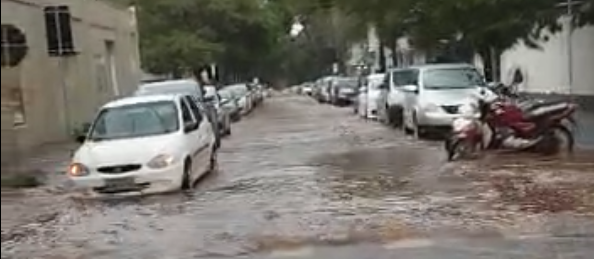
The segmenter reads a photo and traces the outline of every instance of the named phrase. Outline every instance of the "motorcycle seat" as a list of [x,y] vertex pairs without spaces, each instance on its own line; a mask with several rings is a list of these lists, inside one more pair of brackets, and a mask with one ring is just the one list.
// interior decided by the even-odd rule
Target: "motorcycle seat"
[[547,101],[543,102],[539,102],[522,108],[527,118],[533,118],[555,113],[563,111],[569,108],[570,104],[565,101]]

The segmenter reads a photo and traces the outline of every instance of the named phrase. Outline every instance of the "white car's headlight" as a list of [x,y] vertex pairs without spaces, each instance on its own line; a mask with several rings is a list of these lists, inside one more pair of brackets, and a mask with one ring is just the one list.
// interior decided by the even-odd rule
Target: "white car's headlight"
[[85,176],[89,175],[90,171],[89,171],[88,167],[81,163],[73,163],[69,165],[67,172],[68,176],[73,177],[78,177]]
[[435,104],[431,103],[427,103],[423,105],[422,108],[425,112],[437,112],[442,111],[441,107]]
[[148,162],[147,165],[150,168],[155,169],[159,169],[164,168],[171,165],[175,162],[175,158],[173,156],[166,154],[160,154],[155,157]]

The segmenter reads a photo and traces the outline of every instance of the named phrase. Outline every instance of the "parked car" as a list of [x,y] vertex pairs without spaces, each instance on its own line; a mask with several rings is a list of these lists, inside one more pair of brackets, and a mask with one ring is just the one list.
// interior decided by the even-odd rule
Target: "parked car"
[[403,124],[403,115],[405,94],[402,89],[404,86],[411,85],[418,85],[418,69],[400,68],[397,69],[392,69],[385,74],[384,82],[380,87],[380,95],[378,99],[378,116],[380,120],[388,125],[395,127],[401,127]]
[[254,108],[258,106],[261,104],[264,98],[263,86],[261,84],[257,83],[258,84],[249,84],[248,87],[250,88],[250,92],[252,97],[252,105]]
[[353,105],[355,113],[364,118],[377,119],[378,111],[379,98],[381,97],[382,90],[380,87],[384,80],[385,74],[372,74],[364,78],[362,86],[360,87],[356,103]]
[[409,69],[417,75],[416,80],[412,80],[417,84],[406,85],[401,88],[404,93],[404,127],[407,132],[412,134],[417,138],[422,136],[432,130],[447,129],[451,129],[452,121],[459,116],[459,107],[471,101],[473,96],[477,95],[481,88],[488,86],[482,76],[475,67],[465,64],[438,64],[413,67]]
[[312,96],[313,92],[313,84],[311,83],[305,83],[301,86],[302,90],[302,93],[309,96]]
[[332,76],[328,76],[322,78],[317,81],[317,98],[318,102],[323,103],[327,103],[331,102],[331,89],[332,81],[334,77]]
[[222,108],[222,102],[221,98],[218,93],[216,86],[209,85],[203,87],[205,91],[205,96],[204,98],[206,103],[212,106],[216,109],[217,113],[217,119],[219,132],[222,136],[226,136],[231,135],[232,130],[231,129],[231,120],[230,115],[227,110]]
[[248,87],[245,83],[241,83],[243,84],[238,84],[227,86],[237,100],[241,109],[241,114],[244,115],[249,113],[252,109],[253,108],[252,95]]
[[189,188],[206,173],[216,168],[217,156],[216,138],[207,116],[190,95],[152,95],[148,96],[129,97],[107,103],[99,111],[88,134],[78,139],[81,145],[74,155],[68,170],[68,176],[77,187],[91,190],[98,194],[133,193],[145,194],[166,192]]
[[347,105],[351,104],[356,97],[358,92],[359,83],[359,79],[355,77],[334,77],[330,83],[330,103],[336,105]]
[[217,91],[221,101],[221,108],[225,110],[229,115],[230,119],[234,122],[240,120],[241,116],[241,109],[239,105],[238,101],[233,94],[228,88],[223,88]]
[[[186,94],[191,96],[197,104],[199,108],[204,109],[210,121],[217,121],[218,115],[215,107],[205,102],[204,95],[204,90],[198,83],[198,82],[192,79],[182,79],[180,80],[171,80],[149,83],[140,85],[134,95],[137,96],[156,95],[167,94]],[[217,140],[217,147],[220,147],[221,137],[218,123],[212,123],[213,130],[216,134]]]

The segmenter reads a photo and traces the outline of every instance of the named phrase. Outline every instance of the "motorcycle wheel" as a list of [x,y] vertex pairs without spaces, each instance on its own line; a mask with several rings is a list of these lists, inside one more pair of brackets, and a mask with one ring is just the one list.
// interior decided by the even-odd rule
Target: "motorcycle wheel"
[[569,154],[573,153],[575,146],[575,139],[573,133],[570,129],[565,126],[561,125],[559,125],[553,129],[553,134],[556,140],[557,148],[557,152],[562,155],[565,154]]
[[558,125],[550,129],[550,130],[541,142],[537,145],[539,152],[545,155],[554,155],[558,154],[560,155],[573,153],[574,148],[575,144],[575,140],[572,131],[566,127],[562,125]]
[[454,161],[466,159],[470,159],[476,155],[477,145],[473,142],[461,139],[453,138],[448,138],[445,142],[445,147],[448,161]]

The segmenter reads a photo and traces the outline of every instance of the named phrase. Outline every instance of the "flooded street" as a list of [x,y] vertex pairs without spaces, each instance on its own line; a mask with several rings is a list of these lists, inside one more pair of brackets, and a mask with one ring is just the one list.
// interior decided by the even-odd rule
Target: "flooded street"
[[28,204],[45,203],[51,198],[54,204],[49,217],[32,224],[7,228],[2,222],[2,258],[104,259],[283,258],[343,258],[347,259],[418,258],[463,259],[467,258],[576,259],[591,259],[594,251],[594,154],[578,154],[570,159],[547,158],[512,155],[490,155],[479,162],[446,163],[440,142],[418,142],[382,125],[354,117],[351,110],[323,105],[305,97],[281,96],[273,98],[234,126],[233,135],[224,142],[219,158],[219,171],[207,176],[192,193],[147,197],[88,201],[76,199],[69,194],[38,191],[28,200],[3,193],[3,214]]

